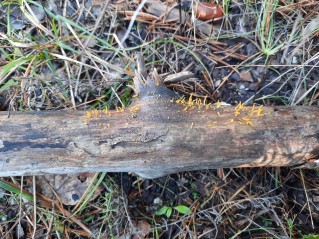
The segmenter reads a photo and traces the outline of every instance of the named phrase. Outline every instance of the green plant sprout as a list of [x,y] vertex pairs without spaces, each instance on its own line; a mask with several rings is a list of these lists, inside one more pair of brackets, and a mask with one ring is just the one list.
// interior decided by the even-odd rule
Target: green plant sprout
[[155,215],[159,216],[164,215],[166,215],[167,218],[170,218],[172,214],[173,210],[175,210],[180,213],[184,215],[191,213],[191,209],[188,207],[184,205],[177,205],[179,206],[172,207],[168,206],[164,206],[155,212]]

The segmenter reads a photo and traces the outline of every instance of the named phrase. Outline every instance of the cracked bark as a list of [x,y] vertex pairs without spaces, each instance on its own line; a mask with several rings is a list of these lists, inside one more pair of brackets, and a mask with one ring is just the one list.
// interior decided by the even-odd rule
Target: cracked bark
[[[231,107],[215,109],[195,109],[185,110],[185,106],[170,101],[175,95],[165,87],[156,74],[152,77],[155,82],[145,75],[144,65],[139,65],[139,72],[134,80],[135,88],[139,96],[134,104],[122,112],[113,112],[105,114],[101,112],[84,123],[87,118],[85,112],[77,111],[35,112],[12,112],[9,118],[7,112],[0,112],[0,176],[7,176],[54,173],[62,174],[69,173],[110,171],[108,172],[134,172],[146,178],[153,178],[177,172],[184,171],[216,168],[270,166],[293,166],[313,168],[318,166],[319,158],[319,109],[312,107],[271,107],[263,109],[264,116],[251,119],[251,125],[244,122],[231,123],[234,117],[235,108]],[[251,108],[246,108],[246,112],[250,112]]]

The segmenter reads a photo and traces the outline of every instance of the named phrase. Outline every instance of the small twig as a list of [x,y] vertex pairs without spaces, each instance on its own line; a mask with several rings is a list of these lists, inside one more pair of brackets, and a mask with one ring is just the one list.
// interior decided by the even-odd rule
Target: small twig
[[134,23],[136,19],[139,12],[141,11],[145,4],[148,0],[143,0],[138,7],[134,13],[132,17],[127,30],[121,40],[122,45],[128,37],[132,29]]
[[309,201],[309,199],[306,187],[304,178],[303,173],[303,172],[300,168],[300,174],[303,186],[303,187],[307,201],[307,203],[306,201],[308,207],[309,213],[311,224],[313,229],[315,229],[313,220],[312,213]]

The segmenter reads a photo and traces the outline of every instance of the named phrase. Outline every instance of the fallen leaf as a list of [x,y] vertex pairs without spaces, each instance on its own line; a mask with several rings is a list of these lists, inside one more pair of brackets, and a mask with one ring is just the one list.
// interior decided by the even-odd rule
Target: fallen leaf
[[240,72],[241,80],[242,81],[254,82],[254,80],[252,76],[251,71],[242,71],[244,72]]
[[[61,202],[66,205],[75,205],[85,192],[89,186],[94,177],[95,173],[84,173],[80,174],[70,174],[54,175],[56,174],[48,175],[44,175],[36,176],[36,191],[41,194],[53,200],[57,200]],[[101,192],[101,188],[98,188],[95,192],[91,199],[92,201]],[[32,185],[32,177],[28,177],[27,181],[30,186]],[[56,195],[59,197],[57,199]]]
[[136,229],[137,233],[134,234],[130,237],[133,239],[145,239],[145,237],[149,234],[151,229],[151,225],[145,220],[140,220],[137,222]]

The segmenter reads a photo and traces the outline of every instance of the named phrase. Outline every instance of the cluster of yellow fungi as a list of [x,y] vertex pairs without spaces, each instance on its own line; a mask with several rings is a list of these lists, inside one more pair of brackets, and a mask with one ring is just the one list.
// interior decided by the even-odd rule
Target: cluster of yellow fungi
[[[86,117],[84,118],[84,122],[85,124],[89,124],[90,122],[95,120],[102,119],[104,115],[105,116],[112,116],[113,112],[114,113],[124,112],[124,107],[116,107],[115,111],[111,111],[106,108],[102,110],[99,110],[95,109],[86,111]],[[141,109],[137,106],[133,106],[128,108],[128,109],[131,113],[131,117],[134,118],[137,116],[137,112]],[[105,124],[99,123],[99,126],[103,126],[104,124],[104,128],[110,128],[110,124],[109,123]]]
[[[229,113],[229,112],[233,111],[233,117],[229,119],[229,123],[236,123],[242,125],[242,124],[246,125],[253,126],[252,119],[254,118],[258,118],[262,117],[267,114],[268,116],[271,112],[264,112],[264,108],[262,105],[257,107],[254,103],[251,107],[245,106],[241,101],[235,108],[229,107],[230,105],[223,102],[219,101],[215,103],[207,103],[207,96],[203,99],[198,98],[194,98],[191,94],[187,100],[185,97],[180,98],[176,100],[171,100],[172,103],[176,103],[183,106],[183,111],[188,111],[190,112],[197,111],[198,114],[205,111],[211,109],[216,112],[217,116],[212,121],[207,124],[208,127],[218,124],[218,118],[225,112]],[[189,128],[193,128],[194,124],[195,123],[191,123]],[[222,119],[223,124],[225,119]]]
[[[218,115],[210,122],[208,122],[207,127],[210,127],[219,123],[219,118],[221,122],[225,123],[225,119],[220,117],[226,112],[228,113],[233,112],[233,117],[227,117],[229,119],[229,123],[234,123],[242,125],[242,124],[246,125],[253,126],[252,119],[260,118],[267,114],[270,114],[270,112],[264,112],[263,106],[258,106],[254,105],[249,107],[243,105],[242,101],[235,107],[229,107],[229,105],[223,102],[219,101],[215,103],[207,103],[207,97],[203,98],[205,99],[194,98],[191,94],[188,99],[184,97],[169,100],[169,104],[175,104],[183,106],[180,111],[189,112],[191,113],[195,111],[199,114],[208,110],[213,110]],[[123,107],[116,107],[116,110],[111,111],[106,108],[104,110],[100,110],[94,109],[95,110],[86,111],[86,116],[84,120],[84,124],[89,124],[92,120],[96,120],[100,119],[104,116],[112,116],[112,113],[125,111]],[[138,106],[132,106],[127,109],[131,112],[131,117],[136,118],[140,109]],[[105,128],[109,128],[111,124],[100,124],[99,125]],[[192,123],[188,126],[193,129],[194,123]],[[169,108],[168,105],[165,109]],[[232,114],[227,114],[229,116]]]

